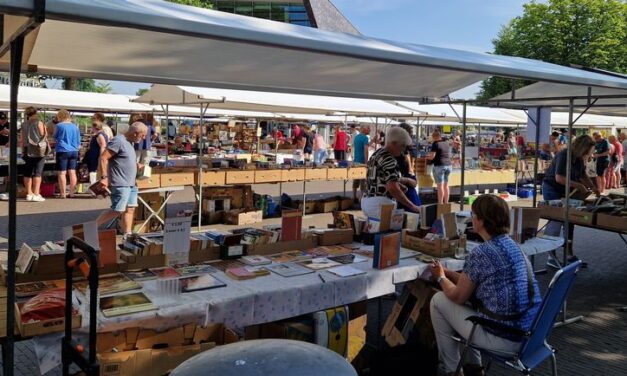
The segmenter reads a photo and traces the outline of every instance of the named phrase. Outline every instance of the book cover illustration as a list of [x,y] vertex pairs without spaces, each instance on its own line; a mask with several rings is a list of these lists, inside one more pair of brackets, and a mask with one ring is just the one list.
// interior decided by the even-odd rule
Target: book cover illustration
[[143,292],[139,292],[129,294],[104,297],[100,298],[99,302],[101,311],[105,317],[110,317],[158,309]]
[[334,227],[338,229],[348,229],[355,230],[356,226],[355,227],[355,222],[354,215],[350,214],[350,213],[338,211],[333,212],[334,223]]
[[264,256],[258,255],[247,255],[249,256],[244,256],[239,259],[242,263],[253,266],[270,264],[273,261],[268,258]]
[[401,240],[401,232],[392,232],[394,233],[378,234],[375,237],[373,264],[373,268],[378,269],[383,269],[397,265],[398,265],[399,259]]
[[298,251],[291,251],[279,253],[280,254],[270,255],[269,257],[273,262],[280,263],[289,262],[300,261],[312,258],[312,256],[306,252],[297,250]]
[[150,268],[149,270],[154,273],[157,277],[161,279],[170,278],[177,278],[181,276],[173,267],[160,267],[156,268]]
[[216,288],[226,286],[226,283],[215,277],[210,274],[201,275],[186,277],[179,279],[182,291],[183,293]]
[[289,277],[313,273],[314,271],[301,265],[294,263],[280,263],[282,264],[277,264],[266,266],[265,268],[275,273],[284,277]]
[[344,254],[346,255],[329,256],[328,258],[331,260],[338,262],[342,264],[346,264],[357,263],[367,261],[371,258],[356,254]]
[[218,272],[218,269],[210,265],[198,264],[200,265],[175,265],[174,267],[177,272],[182,276],[188,276],[201,274],[205,274],[209,273],[209,274]]
[[[132,290],[141,289],[142,287],[139,283],[122,274],[110,274],[108,275],[104,275],[99,278],[98,291],[100,295],[105,295]],[[83,280],[74,284],[76,288],[85,295],[89,284],[87,280]]]
[[299,264],[313,270],[320,270],[332,267],[342,265],[338,262],[327,258],[313,258],[315,259],[300,261]]
[[65,287],[65,280],[58,280],[54,281],[38,281],[26,283],[20,283],[15,285],[15,293],[16,297],[21,298],[31,297],[48,290]]
[[207,263],[207,265],[209,265],[221,271],[225,272],[227,269],[232,268],[236,268],[245,266],[245,264],[244,264],[237,259],[238,260],[232,259],[234,260],[226,260],[212,261]]
[[246,280],[268,275],[270,274],[270,271],[264,268],[257,266],[247,266],[243,267],[233,268],[225,270],[225,274],[230,277],[237,280]]
[[153,272],[147,269],[142,269],[140,270],[129,270],[125,272],[124,271],[124,275],[131,279],[135,281],[140,281],[138,282],[145,281],[155,279],[157,278],[157,275]]

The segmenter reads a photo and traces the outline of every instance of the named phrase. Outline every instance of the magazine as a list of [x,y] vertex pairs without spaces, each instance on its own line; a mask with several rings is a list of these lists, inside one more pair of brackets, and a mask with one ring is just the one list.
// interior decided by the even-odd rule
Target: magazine
[[249,256],[244,256],[240,258],[240,261],[245,264],[254,266],[259,265],[264,265],[269,264],[273,261],[268,258],[264,256],[258,255],[247,255]]
[[189,292],[209,289],[226,286],[226,284],[217,278],[209,274],[202,274],[204,275],[193,276],[181,278],[180,281],[182,292]]
[[315,258],[310,260],[306,260],[298,262],[301,265],[313,270],[319,270],[341,265],[341,263],[332,260],[327,258]]
[[105,317],[110,317],[122,315],[139,312],[154,310],[158,309],[143,292],[139,292],[129,294],[104,297],[100,298],[99,302],[101,311]]

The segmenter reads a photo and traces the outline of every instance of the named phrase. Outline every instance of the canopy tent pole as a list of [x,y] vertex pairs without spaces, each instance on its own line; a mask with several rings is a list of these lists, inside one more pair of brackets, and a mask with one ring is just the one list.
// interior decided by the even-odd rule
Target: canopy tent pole
[[169,105],[165,104],[167,105],[161,105],[162,109],[165,113],[166,126],[165,145],[165,152],[166,150],[165,157],[165,166],[167,166],[169,153],[169,129],[170,131],[169,124]]
[[461,171],[460,194],[460,210],[463,211],[464,209],[464,201],[465,179],[465,157],[466,149],[465,151],[466,137],[466,130],[467,106],[467,102],[463,102],[462,125],[462,131],[461,154],[461,159],[460,163]]
[[24,41],[24,35],[19,35],[10,43],[10,132],[9,136],[10,144],[9,178],[10,182],[9,187],[9,209],[7,287],[7,295],[6,330],[6,342],[3,346],[3,354],[4,375],[10,376],[14,375],[14,340],[15,312],[13,308],[15,304],[15,275],[16,261],[17,209],[17,145],[18,139],[17,135],[18,131],[17,126],[18,108],[18,96]]
[[[210,104],[208,102],[205,107],[204,103],[200,103],[200,117],[199,121],[200,125],[199,143],[198,161],[199,175],[198,179],[199,193],[198,199],[199,201],[198,224],[198,231],[201,231],[202,225],[202,204],[203,170],[203,161],[202,161],[204,141],[203,138],[203,118],[207,111]],[[193,135],[193,126],[192,128],[192,137]]]
[[533,196],[532,200],[534,209],[537,205],[537,185],[538,167],[538,163],[540,147],[539,142],[540,134],[539,130],[541,122],[540,115],[541,117],[541,107],[536,107],[535,130],[536,130],[535,135],[535,144],[534,163]]
[[377,115],[375,118],[375,131],[373,137],[373,138],[377,140],[375,143],[374,148],[376,151],[378,147],[376,146],[378,145],[380,141],[378,138],[378,122],[379,118]]

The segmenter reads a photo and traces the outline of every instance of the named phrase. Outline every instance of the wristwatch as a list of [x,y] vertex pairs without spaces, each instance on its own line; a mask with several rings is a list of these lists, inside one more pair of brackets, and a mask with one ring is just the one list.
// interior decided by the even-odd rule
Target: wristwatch
[[436,281],[439,286],[441,282],[441,281],[445,279],[447,277],[443,276],[439,276],[441,277],[438,277]]
[[100,180],[106,179],[109,177],[106,175],[102,175],[104,176],[101,176]]

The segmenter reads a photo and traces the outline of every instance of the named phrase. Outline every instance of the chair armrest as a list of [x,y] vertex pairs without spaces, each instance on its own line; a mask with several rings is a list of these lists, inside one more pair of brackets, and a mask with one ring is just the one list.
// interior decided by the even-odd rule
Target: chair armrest
[[481,317],[477,316],[471,316],[466,319],[476,325],[481,325],[481,326],[499,330],[506,333],[521,337],[529,337],[531,332],[526,331],[507,325],[501,323],[496,321]]

